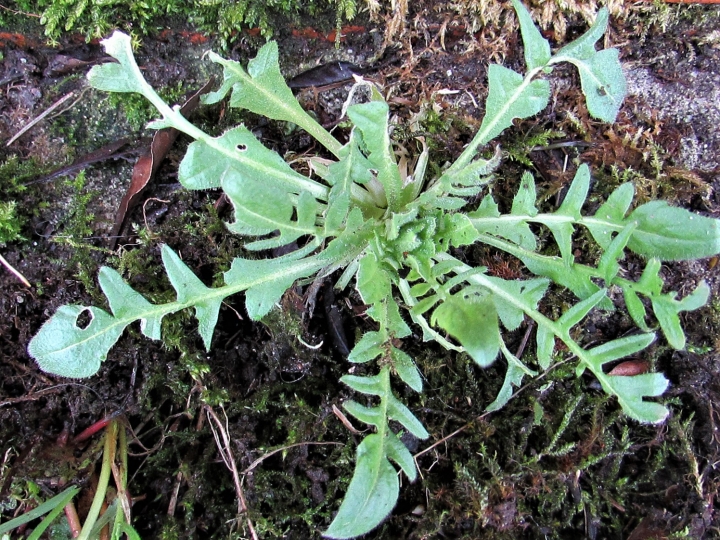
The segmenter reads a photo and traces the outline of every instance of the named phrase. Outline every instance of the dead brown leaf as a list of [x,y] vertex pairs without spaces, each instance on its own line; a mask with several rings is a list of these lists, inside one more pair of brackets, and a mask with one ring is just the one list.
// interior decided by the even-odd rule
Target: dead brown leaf
[[630,360],[619,363],[607,374],[613,376],[635,376],[649,372],[649,366],[647,362],[636,360]]

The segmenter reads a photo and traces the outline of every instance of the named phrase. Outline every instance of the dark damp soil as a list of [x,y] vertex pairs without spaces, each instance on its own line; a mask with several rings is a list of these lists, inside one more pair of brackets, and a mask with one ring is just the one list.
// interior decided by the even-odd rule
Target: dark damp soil
[[[219,279],[243,243],[225,232],[226,213],[215,192],[186,192],[176,183],[177,166],[189,141],[180,138],[128,219],[113,250],[109,237],[136,158],[148,143],[142,127],[153,116],[148,106],[132,96],[110,96],[88,88],[83,74],[103,56],[99,46],[68,38],[52,48],[25,28],[25,42],[2,40],[0,71],[0,140],[5,141],[64,96],[71,96],[46,119],[0,151],[2,201],[16,200],[22,238],[0,245],[0,254],[32,284],[28,288],[3,267],[0,274],[0,503],[3,520],[24,512],[73,483],[90,493],[99,468],[99,447],[93,443],[77,446],[63,442],[105,416],[120,411],[131,440],[129,466],[134,524],[142,538],[248,538],[245,517],[239,516],[232,478],[220,455],[203,407],[211,407],[224,420],[240,472],[250,516],[261,538],[316,538],[330,522],[346,489],[360,436],[349,433],[332,410],[351,395],[338,379],[350,369],[342,354],[368,326],[358,294],[321,287],[312,314],[303,299],[308,287],[293,287],[263,323],[250,323],[243,311],[241,298],[231,298],[222,308],[211,352],[204,352],[189,313],[172,316],[163,327],[164,343],[149,341],[132,327],[115,346],[97,376],[84,380],[63,379],[40,372],[25,350],[30,339],[59,305],[105,305],[95,277],[102,264],[112,266],[151,301],[169,301],[171,288],[162,270],[159,247],[168,243],[208,285]],[[482,371],[467,358],[408,338],[404,346],[426,376],[425,393],[400,396],[428,427],[430,441],[405,440],[415,454],[450,436],[417,458],[423,478],[404,487],[392,517],[368,538],[711,538],[720,536],[717,509],[720,403],[718,267],[716,259],[663,265],[666,288],[686,295],[703,279],[713,288],[708,305],[681,318],[689,341],[685,351],[674,351],[661,339],[643,357],[672,381],[663,399],[673,412],[662,426],[642,426],[627,420],[589,377],[576,378],[570,362],[527,386],[500,412],[482,415],[503,383],[503,364]],[[548,208],[556,204],[580,160],[591,165],[595,180],[591,203],[596,206],[622,181],[634,181],[640,201],[661,197],[706,215],[720,217],[720,86],[720,19],[716,8],[694,8],[679,17],[645,7],[613,22],[607,43],[620,48],[631,91],[616,124],[608,126],[589,119],[574,71],[559,69],[549,109],[504,134],[500,142],[509,154],[493,192],[501,204],[509,204],[526,160],[531,165]],[[409,122],[421,121],[436,164],[452,160],[479,126],[490,60],[521,70],[522,58],[515,29],[494,23],[471,34],[462,23],[449,25],[449,13],[418,4],[408,19],[414,22],[381,56],[382,27],[363,21],[366,30],[349,33],[339,48],[316,34],[279,32],[282,69],[288,78],[318,63],[339,59],[369,68],[367,74],[386,89],[400,134]],[[217,72],[201,56],[215,44],[178,28],[143,38],[136,55],[147,79],[170,101],[181,102]],[[243,121],[270,148],[299,155],[316,150],[306,135],[261,118],[216,106],[199,109],[191,119],[216,134]],[[334,124],[349,87],[301,92],[299,98],[326,125]],[[634,327],[620,311],[597,315],[583,328],[585,344],[619,337]],[[124,137],[128,139],[111,159],[92,163],[68,176],[23,186]],[[503,277],[523,277],[520,265],[488,249],[472,248],[461,255]],[[262,43],[258,37],[241,36],[226,55],[245,62]],[[553,139],[589,143],[555,149],[529,141],[548,128],[564,132]],[[574,298],[562,290],[543,309],[558,314]],[[589,240],[578,234],[576,256],[593,258]],[[524,325],[506,341],[517,350],[527,329]],[[567,36],[582,32],[582,22],[569,18]],[[272,449],[303,443],[257,461]],[[628,257],[626,272],[637,272],[638,262]]]

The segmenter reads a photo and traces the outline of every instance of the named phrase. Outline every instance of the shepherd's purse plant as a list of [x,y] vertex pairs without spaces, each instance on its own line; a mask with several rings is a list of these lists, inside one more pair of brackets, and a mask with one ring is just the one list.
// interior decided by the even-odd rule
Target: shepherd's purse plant
[[[685,341],[678,314],[705,304],[710,290],[704,282],[683,299],[662,290],[661,262],[703,258],[720,252],[720,222],[656,200],[631,209],[635,188],[629,183],[619,186],[592,216],[582,212],[590,184],[590,169],[581,164],[560,207],[552,213],[540,213],[536,206],[536,188],[532,175],[525,172],[509,214],[502,214],[490,193],[471,209],[469,203],[486,189],[500,160],[499,151],[490,159],[477,158],[478,149],[512,125],[513,119],[530,117],[545,109],[551,95],[547,77],[556,65],[567,61],[577,67],[589,112],[606,123],[614,121],[627,89],[616,49],[596,50],[595,45],[607,27],[608,13],[603,9],[588,32],[553,54],[520,1],[512,0],[520,22],[527,73],[523,75],[499,65],[490,65],[486,112],[479,130],[458,159],[435,178],[426,178],[429,151],[423,150],[411,175],[400,172],[390,136],[388,106],[376,91],[369,102],[348,107],[347,116],[354,127],[344,145],[301,109],[279,71],[277,44],[268,42],[246,68],[210,52],[208,58],[224,67],[224,83],[203,100],[212,104],[229,97],[229,105],[300,126],[324,146],[334,159],[312,158],[311,177],[296,172],[278,154],[264,147],[244,125],[212,138],[165,103],[144,79],[133,57],[129,37],[118,32],[102,43],[117,62],[93,67],[88,77],[92,86],[105,91],[142,93],[163,116],[149,125],[156,129],[174,127],[194,139],[179,167],[179,180],[189,189],[221,188],[234,206],[234,221],[226,226],[231,232],[255,238],[244,247],[262,252],[297,242],[302,246],[288,255],[256,259],[236,258],[224,276],[225,285],[208,289],[171,248],[162,247],[162,260],[178,299],[157,306],[132,289],[113,268],[103,267],[98,278],[111,310],[67,304],[59,309],[30,342],[29,352],[46,372],[77,378],[93,376],[127,326],[138,320],[143,335],[161,340],[161,320],[168,314],[193,307],[205,347],[209,349],[223,299],[244,291],[246,311],[252,320],[261,320],[297,280],[311,280],[341,273],[334,286],[341,289],[353,282],[377,328],[358,339],[347,360],[354,363],[375,362],[374,376],[345,375],[341,380],[354,391],[374,398],[342,405],[350,415],[374,428],[358,445],[355,471],[338,512],[324,535],[330,538],[351,538],[371,531],[393,510],[400,489],[396,463],[412,482],[418,476],[413,458],[390,421],[421,440],[430,437],[421,421],[393,394],[393,385],[404,384],[421,393],[424,381],[412,358],[398,346],[398,340],[419,335],[450,350],[467,352],[479,366],[487,367],[502,354],[508,365],[503,386],[488,411],[501,409],[525,376],[532,377],[549,368],[558,342],[577,359],[577,376],[588,370],[631,418],[644,423],[661,423],[669,413],[664,405],[647,399],[661,395],[669,383],[661,373],[622,376],[608,374],[607,365],[646,348],[657,338],[648,321],[654,319],[671,347],[683,349]],[[628,312],[641,331],[588,349],[573,337],[573,329],[594,309],[613,309],[608,289],[621,291]],[[480,242],[518,258],[536,278],[511,281],[489,275],[485,267],[471,267],[451,254],[450,249]],[[527,317],[536,323],[536,360],[528,366],[507,349],[501,329],[516,330]],[[551,282],[571,290],[579,300],[555,320],[537,308]],[[596,267],[574,262],[572,240],[577,227],[585,227],[603,252]],[[648,260],[639,280],[623,278],[619,263],[626,249]],[[545,227],[558,247],[558,256],[539,253],[536,232]],[[87,311],[91,322],[80,328],[77,318]]]

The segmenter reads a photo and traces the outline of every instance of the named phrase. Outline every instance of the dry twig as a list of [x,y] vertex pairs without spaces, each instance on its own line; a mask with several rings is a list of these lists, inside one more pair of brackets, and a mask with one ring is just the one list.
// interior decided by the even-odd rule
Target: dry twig
[[27,279],[17,270],[0,254],[0,263],[4,266],[23,283],[26,287],[30,288],[32,286]]
[[275,454],[295,447],[310,445],[338,445],[342,447],[343,443],[335,442],[300,442],[278,448],[265,454],[251,463],[249,467],[242,471],[243,476],[244,475],[249,473],[257,467],[261,462]]
[[58,100],[42,113],[27,124],[6,143],[6,146],[10,146],[14,142],[21,136],[45,118],[67,101],[76,95],[74,92],[70,92]]
[[[247,506],[238,471],[231,448],[229,435],[227,425],[227,416],[225,415],[226,421],[224,425],[220,419],[211,407],[205,405],[204,409],[209,420],[211,429],[215,438],[218,449],[223,460],[232,473],[233,479],[238,500],[238,515],[244,514],[253,540],[260,540],[247,513]],[[220,434],[222,437],[222,442],[220,439]]]

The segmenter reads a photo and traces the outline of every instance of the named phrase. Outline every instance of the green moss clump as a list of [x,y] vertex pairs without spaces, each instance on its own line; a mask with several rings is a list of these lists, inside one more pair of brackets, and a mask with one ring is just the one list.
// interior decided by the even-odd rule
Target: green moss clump
[[20,161],[17,156],[12,156],[0,165],[0,191],[4,195],[0,203],[0,244],[22,240],[21,230],[25,222],[25,217],[14,198],[26,190],[23,183],[38,175],[38,167],[33,159]]
[[[178,0],[161,0],[150,2],[139,0],[113,1],[100,0],[18,0],[15,7],[17,12],[38,15],[48,37],[55,40],[64,32],[81,32],[89,38],[103,37],[117,27],[131,27],[143,35],[162,26],[160,22],[163,18],[172,17],[182,18],[198,25],[200,29],[220,35],[223,45],[227,45],[241,27],[258,27],[263,36],[270,37],[279,25],[278,21],[283,19],[297,22],[303,17],[308,20],[334,17],[337,27],[343,21],[352,20],[358,9],[357,0],[333,0],[329,2],[320,0],[303,1],[299,0],[196,0],[189,2]],[[0,25],[4,26],[19,17],[18,13],[0,12]]]
[[23,238],[20,234],[22,226],[22,221],[18,216],[16,212],[16,201],[0,201],[0,244],[20,240]]

